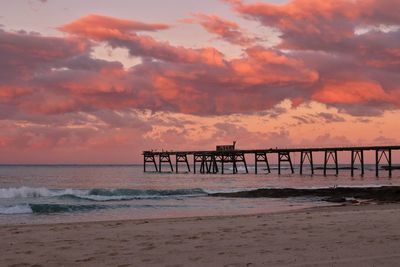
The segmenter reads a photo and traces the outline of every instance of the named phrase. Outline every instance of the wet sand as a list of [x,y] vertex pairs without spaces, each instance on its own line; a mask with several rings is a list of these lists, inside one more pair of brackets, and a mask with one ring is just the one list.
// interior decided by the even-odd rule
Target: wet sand
[[356,266],[398,266],[400,259],[400,204],[370,205],[349,205],[338,207],[327,207],[280,213],[243,216],[204,217],[123,221],[41,225],[16,225],[0,226],[0,266],[171,266]]

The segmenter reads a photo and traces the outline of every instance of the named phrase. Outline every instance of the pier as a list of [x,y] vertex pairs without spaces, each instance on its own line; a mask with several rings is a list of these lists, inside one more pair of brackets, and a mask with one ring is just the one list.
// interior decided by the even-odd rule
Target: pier
[[[340,168],[338,158],[338,152],[347,153],[351,156],[350,167],[351,176],[353,177],[356,169],[355,164],[360,164],[360,174],[364,176],[365,170],[364,155],[366,151],[375,152],[375,176],[379,176],[380,167],[387,171],[390,178],[394,168],[392,162],[392,151],[400,150],[400,146],[371,146],[337,147],[315,148],[285,148],[253,149],[247,150],[239,149],[235,149],[235,141],[233,145],[217,146],[216,150],[200,151],[143,151],[144,162],[143,163],[144,172],[146,172],[149,164],[153,166],[152,168],[157,172],[164,172],[163,168],[170,172],[179,172],[179,164],[185,164],[185,172],[189,172],[205,174],[215,174],[219,173],[224,174],[226,164],[231,164],[233,174],[238,173],[238,166],[244,166],[244,173],[249,173],[246,156],[254,159],[255,174],[259,173],[260,165],[264,166],[265,173],[271,173],[269,159],[275,156],[278,162],[278,174],[281,174],[282,165],[285,164],[289,167],[290,172],[294,173],[293,164],[297,164],[293,161],[293,155],[298,154],[300,159],[298,163],[300,168],[300,175],[304,174],[304,166],[308,165],[312,176],[315,172],[315,163],[313,159],[315,153],[323,153],[323,165],[322,169],[325,176],[331,171],[338,176]],[[193,170],[191,170],[189,162],[190,158],[193,163]],[[327,167],[332,164],[334,167]],[[173,166],[175,161],[175,170]]]

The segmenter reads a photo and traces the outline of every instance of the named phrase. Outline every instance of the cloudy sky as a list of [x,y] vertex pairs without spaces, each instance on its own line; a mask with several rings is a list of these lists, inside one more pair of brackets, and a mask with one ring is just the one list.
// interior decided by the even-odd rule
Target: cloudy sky
[[141,151],[149,149],[213,149],[215,145],[237,141],[238,148],[256,148],[308,146],[376,144],[400,144],[400,0],[299,0],[283,1],[217,0],[112,0],[20,0],[0,2],[0,163],[132,163],[141,161]]

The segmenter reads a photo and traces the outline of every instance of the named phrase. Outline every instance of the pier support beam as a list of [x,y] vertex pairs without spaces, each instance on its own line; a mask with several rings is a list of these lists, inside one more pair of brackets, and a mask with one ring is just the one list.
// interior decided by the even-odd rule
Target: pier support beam
[[238,173],[236,161],[236,156],[234,154],[230,154],[229,157],[229,161],[232,162],[232,173],[234,174]]
[[196,174],[196,163],[199,162],[201,163],[203,160],[203,154],[201,154],[195,153],[193,156],[193,166],[194,174]]
[[244,162],[246,170],[247,170],[247,165],[245,161],[244,154],[242,153],[239,154],[241,155],[238,155],[234,153],[228,153],[224,152],[222,153],[217,155],[216,158],[216,162],[221,162],[221,174],[224,174],[224,167],[225,163],[232,163],[232,173],[234,174],[238,173],[237,164],[237,162]]
[[288,151],[279,151],[278,154],[278,174],[281,174],[281,162],[289,162],[291,170],[292,175],[294,172],[293,166],[291,161],[290,152]]
[[198,162],[200,162],[200,173],[203,174],[208,173],[212,173],[214,174],[219,172],[217,164],[216,155],[214,154],[199,153],[195,153],[193,156],[193,169],[195,174],[196,172],[196,167]]
[[245,154],[243,153],[234,153],[234,161],[236,168],[236,173],[238,172],[237,167],[237,162],[243,162],[245,168],[245,172],[248,173],[247,162],[246,164]]
[[379,175],[379,165],[383,157],[384,158],[385,158],[388,164],[388,167],[389,177],[392,177],[392,153],[391,149],[376,149],[375,153],[376,157],[376,177],[380,176]]
[[216,156],[213,154],[211,157],[210,168],[209,168],[211,172],[211,166],[212,168],[212,173],[216,174],[217,172],[218,174],[219,170],[218,165],[216,160]]
[[204,161],[203,168],[203,173],[214,173],[212,174],[218,173],[218,167],[216,162],[216,158],[214,154],[209,154],[211,155],[203,155],[203,163]]
[[204,174],[206,171],[206,155],[203,154],[201,158],[200,173]]
[[159,156],[159,172],[162,172],[162,163],[169,163],[171,170],[172,173],[174,171],[173,168],[171,160],[170,155],[169,153],[161,153]]
[[340,174],[339,173],[338,161],[337,150],[325,150],[324,165],[324,176],[326,176],[327,172],[327,164],[328,164],[330,159],[332,158],[333,162],[334,160],[336,175]]
[[200,173],[203,174],[205,173],[206,165],[206,160],[205,162],[206,156],[203,154],[201,157]]
[[144,162],[143,169],[144,167],[144,172],[146,172],[146,164],[149,163],[153,163],[155,168],[156,172],[158,172],[157,164],[155,159],[155,155],[152,153],[145,153],[143,154],[144,156]]
[[265,162],[266,164],[268,173],[272,173],[271,172],[267,156],[267,153],[263,152],[257,152],[253,155],[255,155],[255,174],[259,173],[258,172],[258,162]]
[[351,150],[351,175],[353,178],[354,174],[354,164],[356,163],[357,159],[357,157],[360,162],[361,166],[361,175],[364,176],[364,155],[363,150]]
[[313,159],[312,151],[311,150],[309,151],[301,151],[300,164],[300,174],[303,174],[303,166],[306,160],[310,163],[311,171],[312,176],[314,174]]
[[224,155],[222,155],[224,154],[220,155],[221,165],[221,174],[224,174],[224,161],[225,163],[224,159]]
[[176,173],[178,173],[179,162],[180,163],[186,163],[187,168],[188,172],[190,172],[190,168],[189,163],[187,158],[187,154],[178,154],[180,153],[176,154]]

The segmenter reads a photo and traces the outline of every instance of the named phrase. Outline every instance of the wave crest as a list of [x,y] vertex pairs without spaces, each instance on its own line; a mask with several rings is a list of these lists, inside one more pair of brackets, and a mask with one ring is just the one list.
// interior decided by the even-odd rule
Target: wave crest
[[98,201],[121,200],[139,199],[158,198],[185,196],[198,196],[208,194],[203,190],[198,188],[192,189],[159,190],[122,189],[92,189],[88,190],[78,189],[59,189],[35,188],[23,186],[19,188],[0,188],[0,199],[3,198],[29,198],[52,197],[89,200]]
[[22,214],[26,214],[33,213],[33,212],[31,208],[28,204],[19,204],[21,205],[7,206],[0,206],[0,214],[3,215]]
[[83,195],[88,190],[68,189],[50,189],[42,187],[40,188],[36,188],[32,187],[22,186],[23,187],[15,188],[0,188],[0,198],[28,198],[49,197],[60,196],[69,194],[78,195]]

